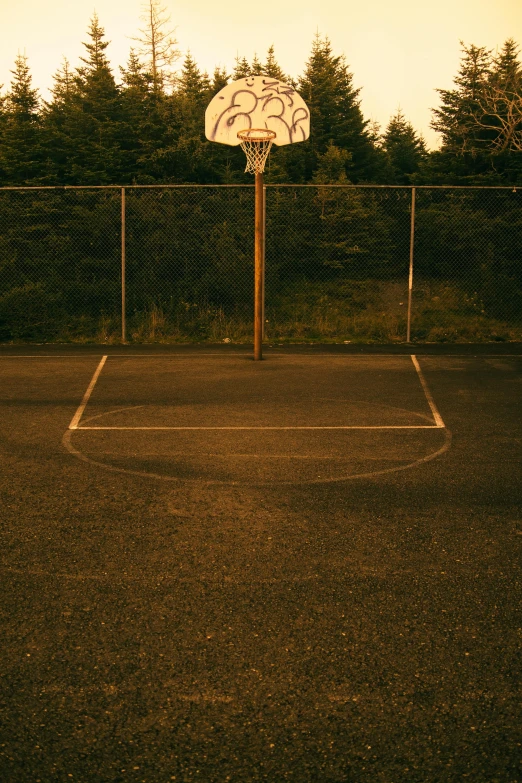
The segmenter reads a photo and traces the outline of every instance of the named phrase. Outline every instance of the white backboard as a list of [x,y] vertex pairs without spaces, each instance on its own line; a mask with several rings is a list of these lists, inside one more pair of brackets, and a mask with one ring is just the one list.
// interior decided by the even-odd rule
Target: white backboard
[[273,130],[276,134],[274,144],[279,146],[306,140],[310,134],[310,113],[306,104],[294,88],[268,76],[249,76],[227,85],[212,99],[205,112],[205,135],[208,140],[234,146],[240,143],[236,132],[252,128]]

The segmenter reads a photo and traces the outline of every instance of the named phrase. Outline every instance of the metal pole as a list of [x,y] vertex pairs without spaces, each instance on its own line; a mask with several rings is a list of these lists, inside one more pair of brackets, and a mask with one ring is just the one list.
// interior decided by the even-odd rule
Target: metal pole
[[125,220],[126,216],[125,207],[125,189],[123,186],[121,189],[121,313],[122,335],[122,342],[126,343],[126,229]]
[[264,341],[265,335],[265,279],[266,257],[266,186],[263,186],[263,227],[262,225],[263,236],[262,271],[262,338]]
[[415,221],[415,206],[416,188],[412,186],[411,205],[410,239],[410,250],[409,273],[408,298],[407,327],[407,332],[406,341],[411,343],[411,321],[412,299],[413,275],[414,245]]
[[256,172],[255,177],[255,269],[254,314],[254,360],[262,360],[263,311],[263,257],[264,241],[263,208],[263,172]]

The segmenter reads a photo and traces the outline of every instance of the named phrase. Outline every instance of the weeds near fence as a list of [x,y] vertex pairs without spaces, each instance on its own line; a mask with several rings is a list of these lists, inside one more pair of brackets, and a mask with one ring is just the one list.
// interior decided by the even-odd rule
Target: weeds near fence
[[[304,291],[301,286],[280,296],[265,312],[265,342],[388,343],[405,342],[407,292],[402,281],[383,282],[371,280],[345,281],[338,285],[316,283]],[[483,311],[484,305],[478,295],[470,294],[444,282],[419,281],[418,288],[414,290],[412,340],[422,342],[478,342],[522,340],[522,328],[488,316]],[[128,342],[149,343],[227,342],[247,345],[252,342],[252,315],[244,309],[229,313],[222,307],[206,303],[159,301],[129,316]],[[121,324],[118,317],[102,314],[99,318],[65,317],[61,323],[52,322],[52,330],[43,316],[41,306],[33,311],[34,317],[24,324],[21,310],[16,333],[9,336],[13,342],[69,342],[111,344],[121,343]]]

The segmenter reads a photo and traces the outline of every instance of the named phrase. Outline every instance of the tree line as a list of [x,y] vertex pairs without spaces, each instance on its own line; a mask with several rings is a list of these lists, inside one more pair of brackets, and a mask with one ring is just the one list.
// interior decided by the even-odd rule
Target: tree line
[[117,79],[107,57],[108,42],[97,15],[92,16],[80,66],[73,68],[66,59],[54,76],[50,100],[41,100],[33,86],[27,56],[17,56],[10,87],[0,98],[0,186],[138,184],[225,184],[251,182],[244,174],[244,158],[241,150],[207,142],[204,136],[204,111],[211,98],[228,82],[250,74],[265,74],[293,84],[311,108],[312,134],[306,143],[273,149],[265,179],[273,183],[476,184],[517,184],[522,166],[522,70],[517,43],[509,38],[497,54],[483,47],[462,45],[462,59],[452,89],[438,89],[439,106],[433,110],[432,127],[442,135],[441,149],[429,152],[423,139],[399,109],[383,131],[363,116],[359,90],[344,56],[335,54],[327,37],[316,35],[302,74],[296,79],[282,71],[271,45],[264,61],[237,56],[232,74],[218,67],[211,76],[201,70],[189,52],[182,61],[167,17],[158,0],[147,0],[144,9],[144,25]]

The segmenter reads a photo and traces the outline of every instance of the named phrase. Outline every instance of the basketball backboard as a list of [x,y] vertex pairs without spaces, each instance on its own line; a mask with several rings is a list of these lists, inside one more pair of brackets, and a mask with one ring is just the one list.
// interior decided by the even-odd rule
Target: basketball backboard
[[239,144],[238,132],[252,128],[273,130],[276,135],[272,143],[280,146],[306,140],[310,134],[310,113],[304,101],[294,88],[276,79],[261,75],[245,77],[225,86],[210,102],[205,113],[205,135],[208,140],[234,146]]

